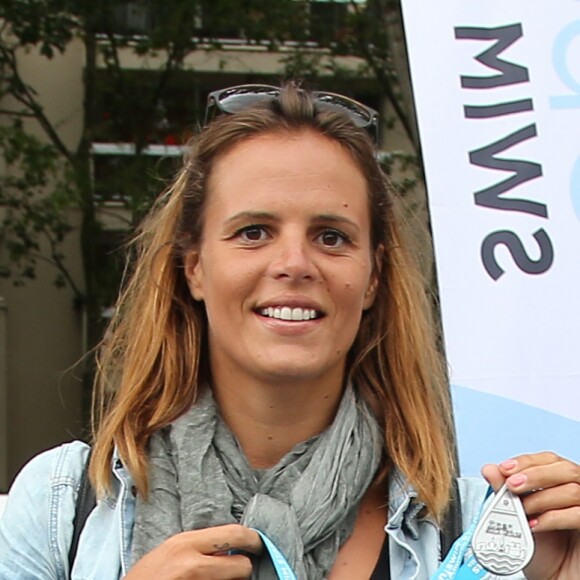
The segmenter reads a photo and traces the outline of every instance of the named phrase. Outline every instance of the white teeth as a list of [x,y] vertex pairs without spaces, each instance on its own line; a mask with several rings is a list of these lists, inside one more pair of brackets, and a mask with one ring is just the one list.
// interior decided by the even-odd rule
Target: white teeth
[[317,317],[316,310],[312,309],[307,309],[299,307],[292,308],[290,307],[267,307],[260,310],[261,315],[277,319],[292,321],[303,321],[313,319]]

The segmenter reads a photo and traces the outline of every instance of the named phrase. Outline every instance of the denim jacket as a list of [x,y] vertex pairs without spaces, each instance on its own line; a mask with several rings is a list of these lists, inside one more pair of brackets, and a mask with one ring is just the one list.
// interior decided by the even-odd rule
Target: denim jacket
[[[0,580],[76,580],[116,580],[125,575],[129,566],[135,503],[131,476],[116,455],[112,461],[114,495],[100,501],[87,520],[81,536],[72,572],[69,575],[68,552],[72,535],[76,496],[89,449],[87,445],[77,441],[50,450],[35,457],[24,467],[12,486],[0,524]],[[389,491],[389,518],[385,530],[390,536],[391,577],[398,580],[427,580],[436,570],[439,564],[439,532],[435,523],[429,519],[419,519],[416,504],[411,502],[415,495],[396,472],[391,479]],[[481,479],[459,479],[459,485],[464,526],[468,525],[480,508],[487,486]]]

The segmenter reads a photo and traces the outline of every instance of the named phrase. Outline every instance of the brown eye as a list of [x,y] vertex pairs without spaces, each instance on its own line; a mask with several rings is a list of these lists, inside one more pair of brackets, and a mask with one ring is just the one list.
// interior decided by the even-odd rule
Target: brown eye
[[336,230],[326,230],[320,234],[319,239],[322,245],[326,247],[333,248],[339,247],[348,242],[348,237],[344,234]]
[[241,238],[243,240],[249,242],[256,242],[265,240],[267,236],[267,233],[264,227],[255,225],[245,227],[239,230],[237,233]]

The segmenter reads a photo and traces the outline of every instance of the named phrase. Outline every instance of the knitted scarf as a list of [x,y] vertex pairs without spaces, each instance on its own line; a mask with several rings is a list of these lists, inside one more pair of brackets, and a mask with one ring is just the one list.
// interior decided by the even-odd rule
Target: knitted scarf
[[[316,580],[325,578],[332,567],[339,549],[352,532],[360,501],[374,478],[379,462],[381,446],[379,428],[366,404],[358,399],[352,388],[346,388],[334,421],[324,432],[296,446],[273,467],[265,470],[254,470],[248,463],[237,441],[222,419],[209,388],[187,413],[151,438],[149,452],[150,464],[148,501],[138,497],[133,535],[132,557],[133,563],[168,538],[181,531],[207,528],[236,522],[262,531],[279,547],[300,580]],[[261,557],[254,565],[253,580],[273,580],[278,578],[268,557]]]

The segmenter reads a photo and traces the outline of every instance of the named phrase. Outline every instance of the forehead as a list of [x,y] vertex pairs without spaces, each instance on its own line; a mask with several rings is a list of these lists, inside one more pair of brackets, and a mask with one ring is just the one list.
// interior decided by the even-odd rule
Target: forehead
[[236,192],[238,196],[248,193],[257,194],[262,191],[284,195],[297,195],[302,191],[312,191],[333,193],[339,196],[348,194],[351,202],[358,198],[366,206],[368,202],[368,184],[363,172],[351,153],[339,143],[312,130],[263,134],[246,139],[232,147],[215,161],[208,181],[209,203],[229,192]]

